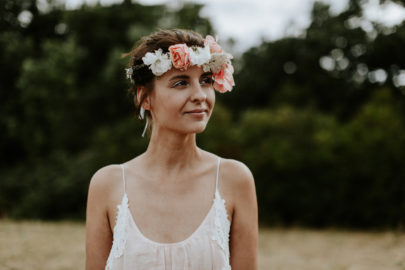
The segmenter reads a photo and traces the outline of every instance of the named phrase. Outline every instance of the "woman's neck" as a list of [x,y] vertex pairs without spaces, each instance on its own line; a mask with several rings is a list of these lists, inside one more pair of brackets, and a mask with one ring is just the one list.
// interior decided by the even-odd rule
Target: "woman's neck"
[[164,170],[171,171],[175,170],[175,171],[183,169],[190,166],[190,161],[194,161],[201,158],[201,152],[196,143],[196,134],[181,134],[169,131],[162,131],[154,130],[152,133],[149,144],[144,157],[149,161],[158,166]]

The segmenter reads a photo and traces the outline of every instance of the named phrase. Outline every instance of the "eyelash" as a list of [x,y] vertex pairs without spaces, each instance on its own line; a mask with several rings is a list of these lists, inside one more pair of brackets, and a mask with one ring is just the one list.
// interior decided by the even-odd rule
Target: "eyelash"
[[202,81],[207,80],[207,83],[212,84],[213,82],[213,81],[212,77],[206,77],[202,79],[204,80]]
[[176,82],[171,86],[175,87],[180,86],[184,86],[187,82],[183,80],[181,80]]
[[[182,80],[175,82],[172,86],[172,87],[183,86],[188,83],[188,82],[184,80]],[[211,85],[213,83],[213,79],[210,77],[206,77],[204,78],[203,78],[201,83],[203,84],[206,83]]]

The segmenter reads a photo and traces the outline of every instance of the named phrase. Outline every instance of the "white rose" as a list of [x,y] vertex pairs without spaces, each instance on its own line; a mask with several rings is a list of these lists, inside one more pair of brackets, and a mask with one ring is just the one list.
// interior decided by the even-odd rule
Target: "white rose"
[[189,48],[190,56],[190,61],[192,65],[202,66],[203,65],[209,62],[211,55],[209,46],[206,46],[202,48],[200,47],[193,47]]
[[148,65],[154,75],[159,76],[171,69],[172,65],[172,63],[169,57],[169,54],[163,54],[163,53],[162,49],[158,49],[153,53],[148,52],[142,59],[145,65]]

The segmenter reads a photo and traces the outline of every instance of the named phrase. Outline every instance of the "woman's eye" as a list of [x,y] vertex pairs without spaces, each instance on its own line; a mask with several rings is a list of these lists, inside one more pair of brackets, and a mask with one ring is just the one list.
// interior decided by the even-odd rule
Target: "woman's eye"
[[202,84],[212,84],[212,78],[210,77],[206,77],[202,79]]
[[181,80],[176,82],[171,86],[175,87],[178,86],[182,86],[187,85],[187,81]]

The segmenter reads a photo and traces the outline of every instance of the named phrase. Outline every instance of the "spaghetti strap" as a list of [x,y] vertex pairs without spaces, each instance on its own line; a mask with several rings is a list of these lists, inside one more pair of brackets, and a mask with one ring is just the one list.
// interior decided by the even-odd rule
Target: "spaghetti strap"
[[126,194],[126,185],[125,176],[125,172],[124,165],[122,164],[120,164],[121,170],[122,168],[122,172],[123,186],[124,194]]
[[218,183],[219,173],[220,161],[220,157],[218,157],[217,169],[216,174],[216,193],[218,190]]

